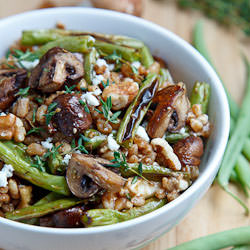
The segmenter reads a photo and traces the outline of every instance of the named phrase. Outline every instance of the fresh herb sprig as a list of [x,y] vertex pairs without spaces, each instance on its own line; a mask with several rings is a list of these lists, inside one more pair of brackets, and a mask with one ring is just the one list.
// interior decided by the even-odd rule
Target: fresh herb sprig
[[83,153],[87,154],[89,153],[85,147],[84,148],[83,142],[86,141],[84,142],[89,142],[90,140],[89,138],[81,134],[79,137],[78,142],[77,140],[77,145],[76,147],[76,142],[75,138],[72,140],[71,145],[72,150],[74,151],[78,150]]
[[101,98],[100,100],[102,104],[102,111],[101,111],[97,109],[95,109],[98,113],[103,114],[107,121],[115,124],[119,123],[119,122],[118,118],[121,113],[121,111],[118,111],[113,114],[112,114],[111,110],[112,106],[112,100],[110,95],[107,99],[107,100],[105,103]]
[[64,144],[61,144],[57,146],[57,147],[53,145],[52,149],[48,150],[47,153],[45,153],[43,157],[44,159],[48,158],[52,156],[53,159],[56,159],[57,155],[59,154],[58,149]]
[[138,167],[137,171],[131,168],[128,164],[126,160],[126,157],[124,153],[122,152],[115,151],[114,154],[114,159],[110,161],[114,164],[110,164],[107,166],[111,167],[120,168],[125,172],[130,171],[137,175],[135,176],[134,176],[131,183],[133,184],[137,182],[138,178],[138,176],[142,178],[147,181],[149,181],[142,175],[143,173],[142,165],[141,161],[138,165]]
[[84,108],[85,112],[90,113],[90,111],[86,103],[85,101],[84,103],[84,101],[80,99],[79,102]]
[[19,66],[25,69],[27,69],[22,62],[25,61],[32,62],[38,59],[39,59],[38,55],[30,51],[29,49],[24,52],[20,50],[16,49],[14,49],[12,53],[12,51],[8,51],[7,55],[6,53],[6,58],[8,61],[11,55],[16,61]]
[[20,88],[18,92],[17,91],[16,96],[24,97],[28,96],[30,87],[25,87],[27,88]]
[[39,127],[34,127],[28,131],[27,134],[28,135],[34,133],[39,133],[46,130],[43,129],[45,128]]
[[73,85],[69,87],[66,85],[65,86],[65,93],[70,94],[75,91],[72,91],[75,89],[76,85]]
[[57,103],[53,102],[55,103],[51,103],[48,108],[47,113],[48,114],[44,114],[44,115],[46,119],[46,125],[50,125],[48,124],[50,123],[52,118],[55,114],[56,113],[55,108],[56,110]]
[[45,166],[46,162],[41,159],[41,156],[40,158],[37,154],[34,158],[34,163],[31,164],[31,166],[36,168],[42,172],[46,172],[46,168]]

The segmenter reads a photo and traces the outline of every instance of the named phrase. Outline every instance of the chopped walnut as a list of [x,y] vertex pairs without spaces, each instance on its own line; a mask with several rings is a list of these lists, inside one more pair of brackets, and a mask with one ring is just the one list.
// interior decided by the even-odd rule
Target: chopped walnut
[[0,116],[0,139],[6,140],[10,140],[13,139],[17,142],[21,142],[24,141],[26,135],[26,131],[22,121],[21,119],[10,113],[8,115]]
[[187,116],[187,122],[195,133],[195,134],[199,136],[208,137],[210,133],[211,127],[210,123],[209,122],[208,117],[207,115],[202,113],[202,108],[200,104],[194,104],[190,110]]

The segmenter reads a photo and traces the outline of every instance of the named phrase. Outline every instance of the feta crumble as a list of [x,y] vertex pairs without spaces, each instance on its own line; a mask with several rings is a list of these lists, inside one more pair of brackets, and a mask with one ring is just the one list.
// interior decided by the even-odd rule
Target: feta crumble
[[148,142],[150,141],[150,139],[144,127],[140,126],[139,126],[136,132],[136,135],[140,136],[141,138]]
[[98,99],[94,96],[92,92],[87,92],[81,96],[81,98],[84,102],[85,101],[90,105],[95,106],[99,106],[100,103]]
[[137,70],[141,65],[142,64],[138,61],[136,61],[130,64],[135,67]]
[[53,145],[54,144],[50,142],[52,142],[52,138],[50,137],[49,137],[45,140],[47,141],[42,141],[41,144],[44,148],[48,149],[52,149]]
[[72,155],[68,154],[66,154],[63,159],[62,162],[66,164],[67,166],[69,163],[70,158],[71,160]]
[[12,165],[10,164],[5,164],[1,171],[0,172],[0,187],[6,187],[8,184],[7,178],[9,178],[13,176],[13,173],[14,169]]
[[[39,59],[34,60],[33,62],[29,61],[21,61],[22,66],[27,69],[29,70],[32,69],[38,65],[39,61]],[[20,63],[17,62],[17,64],[16,62],[17,66],[21,67]]]
[[108,67],[109,71],[113,71],[115,67],[115,64],[108,64]]
[[7,114],[3,112],[2,113],[1,111],[0,116],[6,116]]
[[112,132],[111,135],[110,133],[107,139],[108,143],[108,148],[112,151],[117,151],[120,147],[120,146],[113,137],[113,136]]
[[101,81],[105,80],[104,79],[103,75],[95,75],[94,73],[94,77],[92,81],[93,85],[98,85],[102,82]]
[[107,62],[103,59],[99,59],[101,58],[97,59],[96,64],[96,65],[100,67],[104,66],[108,67]]

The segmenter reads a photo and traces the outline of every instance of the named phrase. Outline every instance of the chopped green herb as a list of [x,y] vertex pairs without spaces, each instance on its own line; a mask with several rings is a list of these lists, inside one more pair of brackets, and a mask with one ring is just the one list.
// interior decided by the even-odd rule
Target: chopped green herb
[[71,147],[73,150],[76,146],[76,142],[74,137],[71,142]]
[[110,95],[107,99],[107,100],[105,103],[101,98],[100,100],[102,104],[102,111],[100,111],[96,109],[95,110],[99,113],[103,114],[104,116],[107,120],[108,121],[113,123],[116,124],[119,122],[118,119],[118,117],[121,113],[121,111],[118,111],[112,115],[111,114],[112,102],[111,97]]
[[46,172],[46,170],[45,166],[46,162],[42,161],[40,157],[36,155],[34,158],[34,163],[30,165],[33,167],[34,167],[43,172]]
[[131,184],[135,184],[137,182],[138,178],[138,176],[134,176],[131,182]]
[[138,73],[139,73],[137,68],[135,66],[131,65],[130,65],[132,70],[134,74],[138,75]]
[[122,56],[117,54],[116,50],[115,52],[114,50],[113,53],[104,57],[104,59],[108,60],[115,61],[116,65],[117,64],[122,61],[123,61]]
[[106,84],[102,79],[101,83],[103,86],[103,88],[107,88],[105,87],[109,86],[109,80],[108,78]]
[[55,157],[59,154],[58,149],[64,144],[60,144],[60,145],[56,147],[53,145],[52,149],[47,151],[47,153],[43,156],[44,158],[45,159],[51,156],[52,154],[52,158],[55,159],[57,158]]
[[137,182],[138,176],[142,178],[147,181],[148,181],[142,174],[142,163],[139,163],[138,167],[138,171],[135,170],[130,167],[129,166],[126,160],[126,157],[124,153],[122,152],[115,151],[114,154],[114,159],[110,161],[114,164],[110,164],[106,166],[118,168],[122,168],[125,172],[129,170],[130,171],[136,174],[136,177],[135,175],[132,181],[132,184]]
[[54,116],[56,112],[55,109],[57,105],[57,103],[51,103],[48,108],[47,112],[48,113],[44,115],[46,118],[46,125],[50,125],[49,124],[51,121],[53,114]]
[[126,193],[126,198],[129,200],[131,200],[131,197],[129,193]]
[[36,119],[36,113],[37,109],[35,107],[33,110],[32,118],[32,122],[35,123]]
[[87,142],[91,141],[89,140],[91,139],[81,134],[80,137],[81,137],[83,141]]
[[67,94],[71,94],[73,91],[73,90],[76,86],[77,85],[73,85],[70,87],[69,88],[66,84],[65,86],[65,91]]
[[45,68],[43,68],[44,73],[45,72],[49,72],[49,69]]
[[88,140],[90,139],[82,135],[80,135],[80,136],[77,143],[78,144],[76,148],[75,141],[75,139],[72,140],[71,145],[72,149],[76,150],[74,151],[78,150],[86,154],[88,154],[88,152],[85,147],[84,147],[82,142],[84,141],[88,141],[86,140],[90,141]]
[[17,96],[26,97],[28,94],[30,87],[25,87],[27,88],[20,88],[16,95]]
[[35,127],[33,128],[27,132],[27,135],[34,133],[40,133],[40,132],[45,130],[41,127]]
[[42,98],[36,97],[35,100],[40,104],[42,104],[43,103],[43,99]]
[[79,102],[83,107],[84,105],[84,108],[85,112],[90,113],[90,111],[86,103],[85,101],[84,103],[84,101],[80,99]]
[[87,88],[85,88],[81,87],[80,90],[84,92],[87,91]]

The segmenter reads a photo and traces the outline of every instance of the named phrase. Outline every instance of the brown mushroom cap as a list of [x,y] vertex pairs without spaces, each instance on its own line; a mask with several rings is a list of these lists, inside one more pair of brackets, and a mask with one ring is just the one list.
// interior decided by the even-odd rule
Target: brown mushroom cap
[[[89,155],[81,154],[73,154],[68,166],[66,174],[66,178],[69,188],[74,195],[80,198],[87,198],[93,196],[99,189],[99,187],[103,188],[103,189],[115,192],[120,190],[125,184],[125,180],[120,176],[111,171],[99,164],[97,159]],[[86,178],[88,182],[86,184],[85,180]]]
[[15,95],[18,91],[24,84],[25,81],[27,77],[27,73],[26,70],[22,69],[3,69],[1,70],[0,71],[0,110],[4,110],[10,106],[15,100],[16,99]]
[[176,85],[171,85],[159,91],[156,95],[153,101],[158,104],[155,111],[148,124],[147,131],[151,138],[159,138],[163,137],[167,129],[171,132],[175,132],[181,129],[185,125],[186,117],[188,111],[190,107],[190,104],[186,95],[186,90],[183,84]]
[[52,122],[54,127],[64,134],[68,136],[73,136],[74,134],[81,133],[87,129],[89,128],[92,123],[92,119],[90,113],[87,113],[84,108],[79,102],[79,98],[76,96],[72,94],[62,94],[57,97],[52,101],[57,104],[57,108],[58,112],[52,117]]
[[83,64],[79,61],[77,57],[70,52],[58,47],[54,47],[47,52],[40,60],[39,64],[32,70],[31,75],[29,81],[29,86],[32,88],[36,88],[41,91],[47,93],[54,92],[58,90],[67,82],[72,82],[78,80],[83,77],[84,71]]
[[200,164],[200,159],[203,154],[203,142],[201,138],[200,137],[192,136],[187,137],[187,138],[180,140],[174,144],[173,148],[174,152],[178,157],[183,167],[184,166],[188,165],[195,166],[199,166]]

